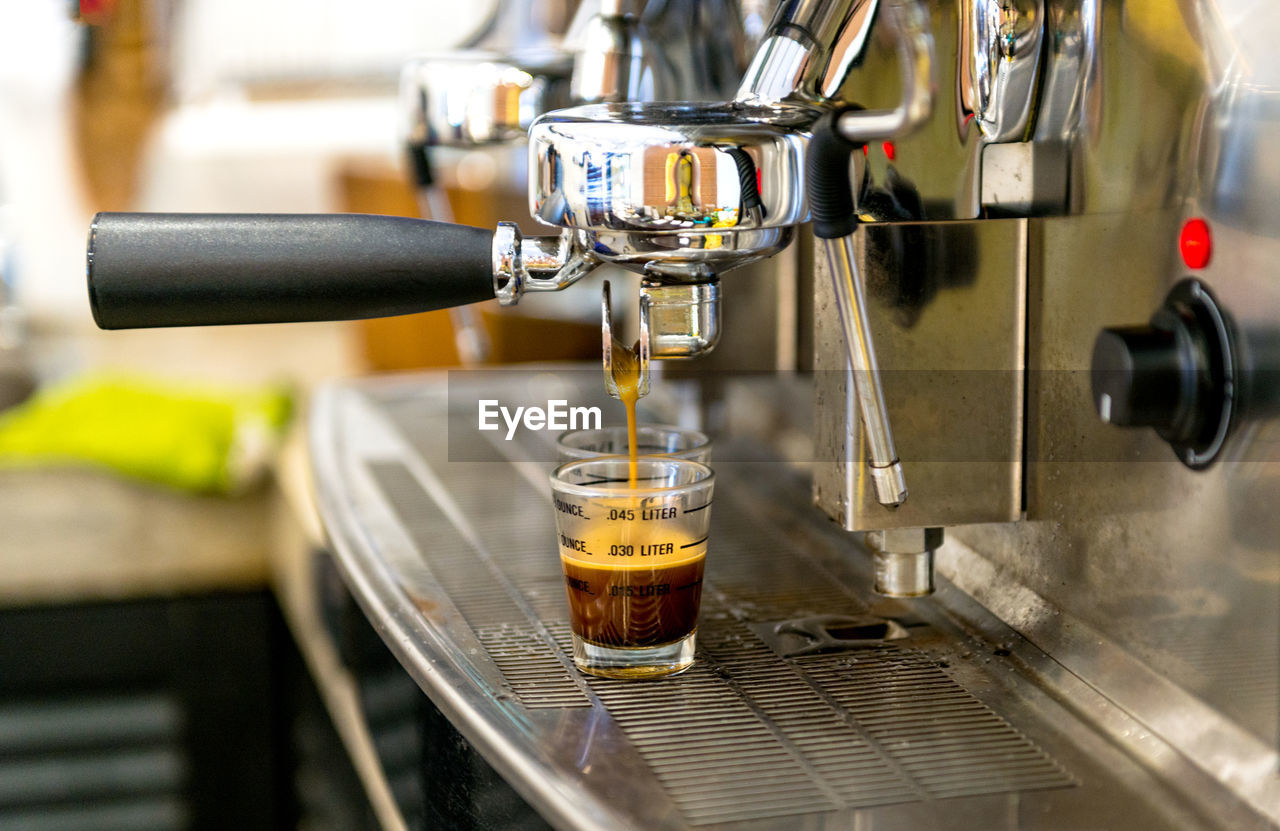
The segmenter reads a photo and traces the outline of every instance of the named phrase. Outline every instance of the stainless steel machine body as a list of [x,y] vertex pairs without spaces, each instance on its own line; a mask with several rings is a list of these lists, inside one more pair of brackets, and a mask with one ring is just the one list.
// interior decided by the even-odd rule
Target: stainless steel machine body
[[[1268,44],[1280,33],[1280,11],[1265,3],[1082,2],[934,4],[931,24],[942,72],[937,110],[925,129],[886,148],[871,148],[862,175],[874,209],[913,204],[916,215],[880,213],[895,223],[864,228],[861,247],[888,404],[912,497],[894,512],[878,504],[857,472],[863,453],[840,356],[841,328],[823,279],[816,279],[817,503],[850,530],[946,525],[947,542],[938,553],[940,573],[984,603],[1096,692],[1136,715],[1159,738],[1275,821],[1279,816],[1280,634],[1280,459],[1276,446],[1274,335],[1280,325],[1280,288],[1268,267],[1280,251],[1276,108],[1280,64]],[[1174,287],[1189,277],[1208,289],[1233,322],[1238,410],[1223,448],[1205,470],[1185,466],[1156,431],[1104,424],[1090,394],[1091,349],[1102,328],[1146,322]],[[1200,267],[1180,249],[1180,230],[1197,217],[1212,231],[1212,257]],[[874,83],[892,71],[872,58],[849,83],[866,103],[884,102],[897,94]],[[983,27],[995,25],[1002,59],[977,58]]]

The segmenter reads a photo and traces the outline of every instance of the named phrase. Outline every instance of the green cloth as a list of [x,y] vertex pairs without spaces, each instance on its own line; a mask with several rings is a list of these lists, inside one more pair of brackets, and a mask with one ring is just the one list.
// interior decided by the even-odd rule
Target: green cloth
[[262,472],[292,412],[292,396],[282,389],[231,390],[124,375],[94,375],[78,378],[44,389],[26,402],[0,414],[0,468],[85,464],[104,467],[126,476],[191,492],[232,494],[245,488]]

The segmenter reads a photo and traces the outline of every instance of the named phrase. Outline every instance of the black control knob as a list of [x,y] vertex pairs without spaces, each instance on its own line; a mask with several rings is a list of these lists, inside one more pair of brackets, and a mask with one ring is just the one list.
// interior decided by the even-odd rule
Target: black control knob
[[1153,427],[1173,448],[1178,457],[1190,467],[1200,469],[1210,464],[1219,452],[1230,429],[1235,410],[1236,384],[1231,331],[1227,319],[1206,287],[1197,280],[1185,280],[1176,285],[1147,325],[1104,328],[1096,338],[1091,364],[1091,379],[1094,403],[1102,420],[1120,427]]
[[1102,329],[1095,342],[1091,365],[1093,396],[1102,421],[1119,426],[1151,426],[1164,435],[1185,433],[1179,427],[1194,408],[1196,366],[1185,327],[1175,325],[1171,330],[1153,325]]

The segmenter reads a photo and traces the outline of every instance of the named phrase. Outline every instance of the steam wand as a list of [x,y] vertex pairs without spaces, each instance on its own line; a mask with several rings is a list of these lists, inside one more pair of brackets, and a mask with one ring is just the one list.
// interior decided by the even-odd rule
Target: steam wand
[[850,153],[862,146],[844,137],[838,128],[840,112],[828,112],[815,124],[806,159],[806,177],[814,236],[822,241],[834,285],[837,305],[847,344],[856,397],[869,455],[868,464],[878,502],[888,507],[896,507],[906,501],[907,489],[901,464],[895,449],[867,315],[864,288],[857,272],[853,235],[858,226],[848,171]]

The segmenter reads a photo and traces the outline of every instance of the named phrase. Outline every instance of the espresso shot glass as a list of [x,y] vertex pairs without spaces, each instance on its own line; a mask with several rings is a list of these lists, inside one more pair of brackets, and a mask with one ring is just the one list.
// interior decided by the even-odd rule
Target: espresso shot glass
[[[712,443],[708,436],[697,430],[667,425],[643,424],[637,426],[637,455],[688,459],[706,464],[710,462]],[[559,463],[604,455],[628,455],[630,451],[626,426],[613,426],[595,429],[571,431],[560,435],[556,444]]]
[[682,672],[693,662],[715,474],[705,464],[685,459],[640,456],[633,488],[626,456],[602,456],[565,463],[551,475],[559,551],[569,607],[575,664],[585,673],[614,678],[654,678]]

